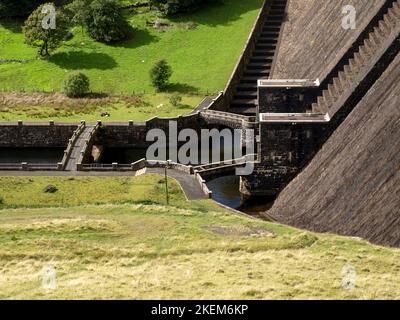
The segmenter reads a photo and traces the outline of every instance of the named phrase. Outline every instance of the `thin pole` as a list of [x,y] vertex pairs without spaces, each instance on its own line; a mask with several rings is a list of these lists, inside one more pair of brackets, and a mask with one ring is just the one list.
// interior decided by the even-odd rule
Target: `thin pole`
[[168,184],[168,179],[167,172],[168,162],[166,162],[165,169],[165,183],[166,193],[166,197],[167,205],[169,205],[169,199]]

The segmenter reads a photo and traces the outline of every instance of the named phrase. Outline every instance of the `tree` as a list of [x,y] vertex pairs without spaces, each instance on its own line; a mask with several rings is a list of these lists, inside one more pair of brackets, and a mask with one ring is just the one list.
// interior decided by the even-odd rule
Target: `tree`
[[86,17],[85,23],[90,36],[94,39],[98,41],[107,43],[120,41],[128,37],[130,28],[128,23],[123,16],[121,11],[120,4],[114,0],[95,0],[91,3],[89,12]]
[[68,33],[68,21],[62,11],[56,9],[55,14],[54,27],[49,25],[45,28],[43,25],[43,21],[47,21],[50,12],[43,13],[44,6],[53,6],[49,3],[40,6],[34,11],[32,13],[25,22],[23,29],[25,36],[25,42],[29,45],[38,47],[40,56],[49,56],[49,50],[53,50],[59,47],[67,35]]
[[86,94],[89,90],[90,86],[90,82],[88,77],[84,74],[80,72],[76,72],[76,73],[69,74],[64,81],[64,93],[69,97],[73,98],[80,97]]
[[167,85],[168,81],[172,74],[172,70],[171,68],[165,60],[159,60],[153,67],[150,71],[150,75],[153,86],[158,90],[160,90],[164,89]]
[[67,5],[65,9],[66,9],[67,14],[69,17],[72,24],[77,25],[82,27],[82,31],[85,26],[90,12],[90,5],[92,1],[93,0],[74,0],[74,1]]

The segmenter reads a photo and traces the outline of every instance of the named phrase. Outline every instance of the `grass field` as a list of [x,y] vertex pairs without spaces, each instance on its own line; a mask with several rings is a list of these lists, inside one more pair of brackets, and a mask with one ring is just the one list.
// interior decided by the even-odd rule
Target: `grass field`
[[[321,298],[358,299],[400,299],[400,250],[371,246],[365,241],[329,235],[313,234],[271,223],[254,220],[220,208],[211,201],[186,202],[179,188],[171,181],[174,196],[170,207],[153,202],[162,200],[162,194],[156,196],[162,177],[147,175],[145,181],[140,178],[79,178],[80,182],[66,178],[2,178],[0,194],[5,204],[0,212],[0,298],[12,299],[67,298],[73,299],[96,298],[113,298],[228,299],[299,299]],[[356,268],[356,288],[347,291],[342,288],[342,267],[349,263]],[[56,290],[46,290],[42,288],[43,267],[55,267],[57,286]],[[41,189],[51,182],[58,186],[59,190],[56,194],[42,194]],[[37,208],[38,204],[52,206]],[[66,198],[71,206],[64,206]],[[99,191],[92,193],[93,187]]]
[[78,121],[82,120],[91,121],[95,121],[101,119],[101,112],[107,112],[111,115],[103,120],[109,121],[126,121],[130,120],[143,121],[147,120],[155,116],[162,117],[174,117],[190,113],[194,107],[198,105],[202,98],[197,95],[183,95],[181,104],[174,106],[170,104],[170,94],[166,93],[150,94],[132,97],[118,97],[116,96],[98,99],[68,99],[61,94],[21,93],[0,93],[0,121],[13,121],[17,120],[36,121],[45,121],[49,120],[60,121]]
[[212,5],[195,13],[169,20],[170,27],[162,31],[146,26],[146,20],[153,21],[157,18],[154,13],[141,13],[129,16],[129,20],[135,30],[133,39],[114,45],[107,45],[95,42],[82,32],[79,28],[75,30],[73,39],[66,43],[48,60],[37,59],[36,50],[24,44],[24,37],[21,31],[20,24],[4,23],[0,30],[0,59],[25,59],[27,63],[0,63],[0,91],[60,91],[66,74],[75,70],[81,70],[89,76],[93,91],[112,94],[155,93],[150,83],[149,71],[153,64],[160,59],[167,59],[174,71],[168,90],[173,92],[202,94],[215,93],[224,88],[248,36],[262,2],[262,0],[225,0],[223,4]]
[[[1,207],[15,208],[16,207],[37,207],[58,205],[73,206],[88,204],[115,204],[144,201],[159,204],[165,204],[165,183],[164,179],[157,175],[149,175],[134,177],[63,177],[0,177],[0,195],[2,199]],[[181,191],[180,186],[172,179],[169,186],[171,199],[176,204],[186,204],[185,198]],[[50,194],[42,191],[49,184],[55,185],[58,189],[57,193]]]

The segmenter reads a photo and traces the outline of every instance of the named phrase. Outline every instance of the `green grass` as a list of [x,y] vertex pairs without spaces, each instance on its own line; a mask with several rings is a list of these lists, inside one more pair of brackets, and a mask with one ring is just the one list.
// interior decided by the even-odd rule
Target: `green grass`
[[[0,207],[27,207],[50,206],[58,205],[73,206],[91,204],[116,204],[130,202],[148,202],[161,203],[165,202],[165,189],[164,179],[157,175],[147,175],[135,177],[34,177],[0,177],[0,195],[3,199],[3,203]],[[178,183],[172,180],[169,186],[172,201],[176,204],[185,203],[185,198]],[[55,185],[58,189],[57,193],[50,194],[42,191],[49,184]]]
[[[62,90],[62,81],[69,72],[79,70],[87,74],[91,81],[91,87],[94,92],[103,92],[111,94],[154,93],[149,76],[149,71],[153,64],[160,59],[166,59],[174,71],[168,91],[172,92],[205,94],[218,92],[224,88],[244,45],[263,0],[225,0],[223,5],[212,5],[195,13],[174,19],[169,29],[162,32],[145,26],[146,19],[155,20],[154,13],[145,13],[129,16],[130,24],[136,28],[133,39],[116,45],[107,45],[95,42],[86,35],[82,35],[80,29],[76,29],[74,38],[61,47],[48,61],[37,59],[36,50],[24,44],[24,38],[18,24],[4,24],[0,29],[0,59],[27,59],[28,63],[18,63],[0,64],[0,91],[44,91],[49,92]],[[197,24],[195,29],[186,29],[189,22]]]
[[[3,207],[0,212],[0,299],[117,299],[293,299],[400,299],[400,250],[374,246],[364,241],[326,234],[316,234],[245,217],[221,208],[209,200],[192,202],[185,201],[177,185],[171,182],[174,195],[171,206],[144,203],[156,200],[162,201],[162,195],[157,195],[161,177],[152,175],[138,178],[79,178],[75,181],[68,178],[2,178],[0,194],[7,205],[20,207],[14,209]],[[345,290],[341,287],[342,267],[347,264],[354,266],[357,272],[356,289]],[[41,285],[42,268],[50,264],[57,272],[57,290],[44,290]],[[42,196],[41,190],[49,181],[59,186],[59,193]],[[66,207],[63,202],[66,196],[71,204],[80,206]],[[108,204],[95,204],[99,200],[107,200]],[[52,207],[36,208],[38,204]]]

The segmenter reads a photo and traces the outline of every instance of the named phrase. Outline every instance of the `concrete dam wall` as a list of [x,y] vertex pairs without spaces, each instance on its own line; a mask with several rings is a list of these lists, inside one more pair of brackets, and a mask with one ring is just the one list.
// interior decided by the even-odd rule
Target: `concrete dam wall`
[[280,222],[302,228],[323,232],[333,232],[345,235],[359,236],[375,243],[394,246],[400,246],[400,137],[400,61],[400,53],[384,74],[331,137],[312,161],[282,192],[269,213]]
[[[273,71],[272,78],[279,79],[286,79],[319,78],[323,80],[331,69],[337,64],[343,55],[356,39],[387,0],[331,0],[327,1],[313,0],[290,0],[288,7],[286,20],[284,24],[279,50],[276,59],[275,67]],[[356,10],[356,30],[345,30],[342,26],[342,20],[344,16],[341,9],[347,5],[352,5]]]

